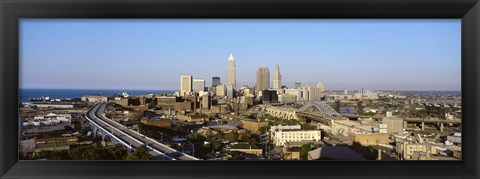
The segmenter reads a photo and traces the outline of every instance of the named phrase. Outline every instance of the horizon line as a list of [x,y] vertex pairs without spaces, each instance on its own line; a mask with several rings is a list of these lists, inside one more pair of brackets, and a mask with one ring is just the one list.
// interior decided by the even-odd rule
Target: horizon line
[[[81,88],[19,88],[19,90],[133,90],[150,91],[148,90],[155,91],[180,91],[177,89],[121,89],[117,88],[113,89],[112,88],[104,89],[97,89],[91,88],[93,89]],[[371,89],[363,88],[364,90],[377,91],[420,91],[424,92],[433,91],[437,92],[440,91],[456,92],[460,92],[463,90],[415,90],[395,89],[386,89],[382,90],[376,89]],[[358,91],[362,89],[353,89],[355,90],[349,89],[324,89],[324,92],[331,91],[346,91],[344,90],[351,91]],[[294,88],[286,88],[289,89],[296,89]]]

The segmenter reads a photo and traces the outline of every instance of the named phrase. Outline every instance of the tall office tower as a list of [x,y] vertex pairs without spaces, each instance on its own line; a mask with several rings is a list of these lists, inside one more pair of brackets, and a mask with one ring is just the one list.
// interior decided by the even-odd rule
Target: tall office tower
[[301,88],[302,85],[301,82],[295,82],[295,89],[297,89]]
[[217,96],[221,96],[221,97],[225,96],[226,90],[226,86],[224,84],[220,84],[216,86],[216,94]]
[[228,99],[233,99],[234,95],[233,84],[230,84],[230,83],[226,85],[226,92]]
[[232,54],[231,53],[228,59],[227,70],[227,79],[226,84],[232,84],[234,89],[236,88],[236,74],[235,63],[234,58]]
[[200,78],[197,78],[193,79],[193,92],[199,93],[201,91],[205,91],[205,79]]
[[204,109],[210,109],[211,105],[211,96],[207,93],[205,94],[201,97],[201,107]]
[[186,75],[182,75],[181,77],[180,96],[185,96],[185,94],[190,93],[192,90],[192,76]]
[[308,100],[311,101],[320,101],[322,96],[322,89],[317,87],[308,87],[310,86],[306,87],[307,90],[309,95]]
[[317,88],[319,88],[321,92],[324,92],[324,88],[323,83],[319,82],[318,84],[317,82]]
[[270,73],[268,67],[259,67],[257,73],[256,85],[255,88],[256,94],[258,94],[258,92],[263,90],[264,89],[269,89],[270,87],[270,76],[269,78]]
[[277,90],[281,89],[281,76],[279,66],[279,65],[277,62],[274,74],[273,84],[273,88]]
[[212,86],[216,86],[220,84],[220,77],[212,77]]

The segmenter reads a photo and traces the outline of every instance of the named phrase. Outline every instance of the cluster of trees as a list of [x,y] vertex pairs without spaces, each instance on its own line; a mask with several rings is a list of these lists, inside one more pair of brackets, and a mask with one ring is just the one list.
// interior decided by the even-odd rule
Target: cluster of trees
[[413,108],[412,108],[410,109],[409,109],[407,113],[408,117],[412,117],[425,118],[429,116],[430,116],[427,110],[423,109],[419,110],[417,110]]
[[286,125],[295,125],[299,124],[299,121],[297,120],[292,120],[284,119],[272,116],[267,116],[266,119],[270,120],[268,121],[273,121],[274,125],[279,125],[277,124]]
[[313,146],[313,144],[311,143],[307,143],[309,144],[305,144],[301,146],[300,151],[300,159],[303,160],[308,160],[308,152],[314,149]]
[[250,132],[247,132],[240,134],[234,132],[223,134],[224,133],[219,133],[213,134],[213,132],[212,131],[208,131],[206,135],[205,140],[209,143],[205,146],[208,148],[215,151],[220,150],[222,146],[222,141],[227,140],[233,142],[237,142],[235,141],[242,142],[246,142],[250,144],[258,144],[258,141],[256,136]]
[[128,154],[126,149],[120,145],[116,145],[109,148],[105,147],[98,143],[95,143],[94,145],[87,147],[80,147],[69,150],[57,151],[43,151],[33,154],[30,159],[34,160],[38,159],[57,160],[149,160],[153,157],[149,153],[148,149],[143,147],[139,148]]
[[301,128],[304,129],[316,129],[316,126],[310,124],[310,123],[305,122],[301,124]]

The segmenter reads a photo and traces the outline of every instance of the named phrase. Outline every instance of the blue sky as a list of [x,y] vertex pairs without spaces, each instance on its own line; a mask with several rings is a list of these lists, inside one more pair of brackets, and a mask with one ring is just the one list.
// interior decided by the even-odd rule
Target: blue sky
[[205,79],[210,87],[212,76],[220,76],[223,83],[226,78],[226,69],[228,54],[233,53],[236,62],[237,76],[237,85],[254,86],[258,67],[265,66],[270,69],[272,82],[275,63],[279,63],[282,76],[282,85],[292,87],[296,81],[306,85],[314,85],[318,82],[322,82],[327,90],[357,90],[362,88],[376,90],[461,90],[461,23],[459,19],[437,20],[266,20],[190,20],[186,19],[140,20],[112,20],[22,19],[20,23],[20,88],[101,89],[178,89],[180,85],[180,75],[186,74]]

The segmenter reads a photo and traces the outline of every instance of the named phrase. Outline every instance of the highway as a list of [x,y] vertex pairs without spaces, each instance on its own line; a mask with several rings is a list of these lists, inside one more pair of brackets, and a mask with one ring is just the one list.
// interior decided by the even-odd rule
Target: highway
[[117,138],[121,140],[125,143],[130,145],[133,149],[146,145],[150,149],[150,153],[155,159],[160,160],[198,160],[198,159],[189,155],[180,152],[163,144],[160,143],[153,139],[147,137],[135,131],[133,131],[118,123],[104,116],[105,107],[109,104],[104,102],[105,103],[98,103],[88,110],[86,114],[87,118],[99,125]]

